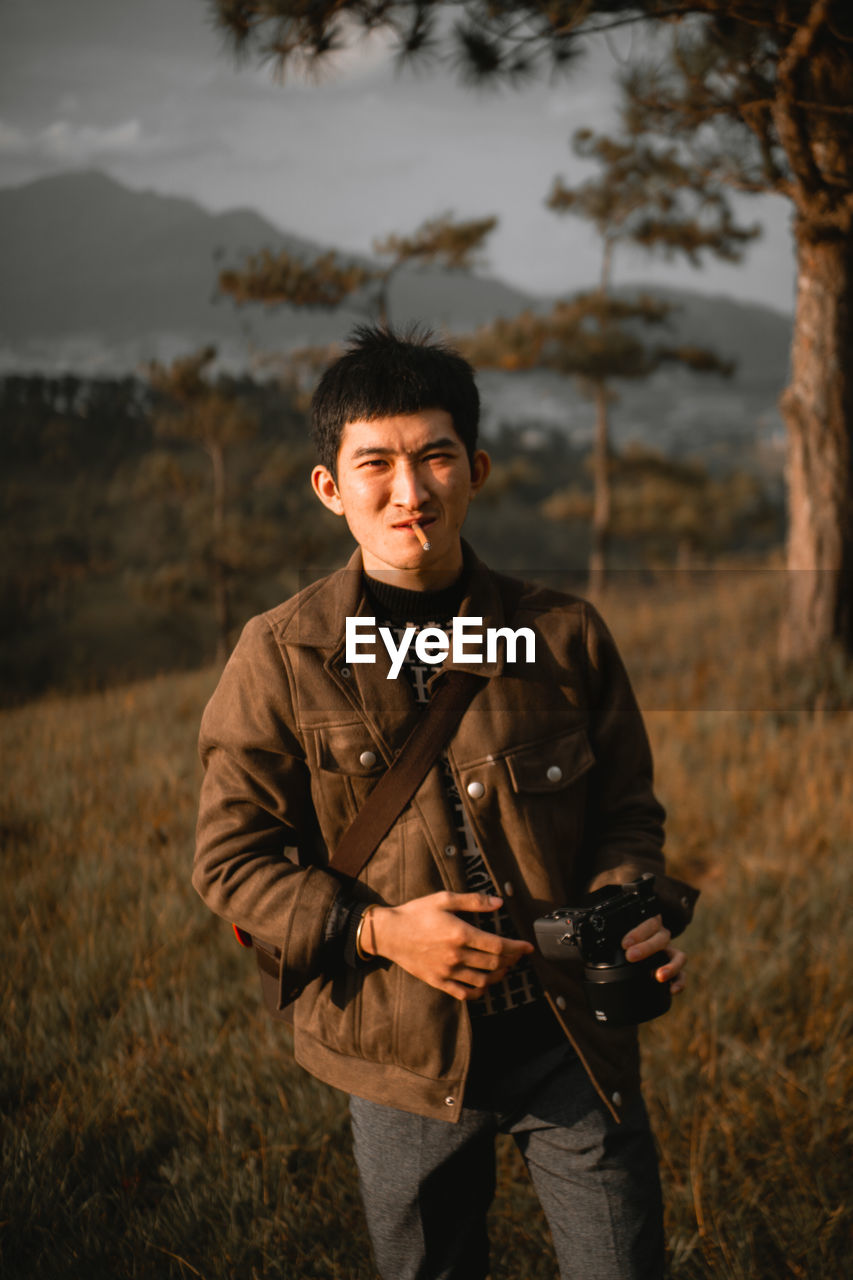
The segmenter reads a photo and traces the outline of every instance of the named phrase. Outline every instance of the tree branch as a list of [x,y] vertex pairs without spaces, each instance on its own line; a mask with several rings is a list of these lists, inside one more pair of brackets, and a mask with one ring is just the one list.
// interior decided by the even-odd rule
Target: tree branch
[[804,111],[799,107],[798,87],[801,69],[813,50],[819,31],[827,24],[831,0],[813,0],[807,19],[796,32],[777,65],[777,77],[778,91],[773,108],[774,121],[780,142],[787,155],[800,200],[806,204],[809,197],[821,190],[823,185],[822,175],[813,153]]

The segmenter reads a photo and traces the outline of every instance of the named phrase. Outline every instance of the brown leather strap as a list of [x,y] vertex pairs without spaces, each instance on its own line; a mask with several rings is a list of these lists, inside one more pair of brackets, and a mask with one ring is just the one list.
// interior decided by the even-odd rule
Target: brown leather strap
[[[469,672],[453,670],[444,673],[435,692],[397,757],[371,792],[366,802],[342,837],[330,861],[330,868],[355,879],[410,800],[454,730],[478,689],[485,686],[486,678]],[[511,620],[524,586],[521,581],[497,575],[497,583],[502,602],[505,624]]]
[[[454,730],[478,689],[485,686],[486,677],[463,671],[449,671],[443,674],[436,691],[392,764],[376,785],[343,836],[329,863],[330,868],[355,879],[410,800]],[[505,622],[510,622],[524,583],[498,575],[498,587],[503,603]],[[278,979],[280,957],[255,947],[259,965],[264,972]]]
[[392,764],[373,789],[366,802],[345,832],[330,861],[330,869],[353,878],[357,876],[417,790],[475,694],[486,682],[484,677],[464,671],[451,671],[444,674],[435,693]]
[[[486,684],[485,678],[468,672],[450,671],[443,676],[438,688],[392,764],[376,785],[343,836],[329,864],[329,868],[355,879],[369,860],[421,783],[478,689]],[[279,981],[281,954],[277,947],[272,952],[234,925],[235,932],[242,946],[255,946],[256,961],[262,972]]]

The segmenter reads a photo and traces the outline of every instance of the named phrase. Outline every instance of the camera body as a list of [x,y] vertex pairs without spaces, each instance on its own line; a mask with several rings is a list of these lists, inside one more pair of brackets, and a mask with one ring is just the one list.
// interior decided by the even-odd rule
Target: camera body
[[666,952],[659,952],[643,961],[628,962],[620,941],[630,929],[644,920],[659,914],[660,906],[655,891],[653,874],[647,872],[634,881],[624,885],[607,885],[588,896],[582,906],[561,908],[533,921],[539,951],[546,958],[559,964],[578,956],[584,965],[584,989],[591,1010],[598,1023],[616,1027],[648,1021],[666,1012],[671,1004],[670,984],[657,982],[654,971],[668,960]]

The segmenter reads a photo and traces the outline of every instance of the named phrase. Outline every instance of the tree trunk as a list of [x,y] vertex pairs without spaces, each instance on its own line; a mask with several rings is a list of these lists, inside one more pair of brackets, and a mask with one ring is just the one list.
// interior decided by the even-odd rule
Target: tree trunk
[[228,584],[227,570],[218,555],[214,562],[214,604],[217,623],[217,644],[216,657],[217,663],[224,665],[230,655],[231,647],[230,643],[231,623],[230,594]]
[[213,476],[213,584],[214,606],[217,624],[217,661],[224,664],[230,654],[231,615],[228,570],[223,558],[224,550],[226,498],[226,476],[224,447],[218,439],[208,439],[205,444],[212,463]]
[[[600,594],[604,590],[607,572],[607,556],[610,536],[611,504],[609,445],[608,392],[605,381],[599,380],[594,383],[594,401],[596,409],[596,419],[593,452],[593,508],[589,565],[589,589],[591,594]],[[603,238],[601,271],[598,292],[603,303],[607,301],[612,269],[614,241],[612,236],[605,234]],[[601,323],[603,338],[606,323],[603,319]]]
[[606,583],[607,563],[611,518],[611,502],[609,446],[608,400],[607,389],[603,382],[596,382],[595,387],[596,421],[593,454],[593,507],[589,569],[589,590],[593,594],[602,592]]
[[224,449],[222,444],[218,440],[210,439],[205,442],[207,451],[211,460],[213,476],[213,530],[216,538],[221,538],[224,532],[225,522],[226,490],[226,479]]
[[818,658],[835,641],[853,655],[853,245],[845,235],[828,233],[822,239],[811,239],[806,230],[798,235],[798,286],[790,384],[780,401],[789,436],[788,473],[789,526],[787,555],[788,575],[788,604],[780,641],[780,653],[787,662]]

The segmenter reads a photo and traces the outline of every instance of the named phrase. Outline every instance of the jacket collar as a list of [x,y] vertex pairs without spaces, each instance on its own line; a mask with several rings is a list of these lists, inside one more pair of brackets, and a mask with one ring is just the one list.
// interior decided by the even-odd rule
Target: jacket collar
[[[403,673],[396,679],[389,679],[390,659],[382,643],[375,646],[375,663],[347,663],[345,652],[345,618],[370,613],[362,588],[363,567],[360,549],[356,550],[345,567],[303,591],[281,637],[285,643],[311,648],[321,656],[326,674],[364,720],[389,761],[410,731],[416,710],[410,683]],[[504,626],[504,606],[494,575],[463,540],[464,564],[469,573],[469,589],[460,606],[460,616],[482,618],[482,628]],[[505,663],[502,645],[496,662],[452,662],[452,654],[430,679],[430,685],[441,678],[443,670],[469,671],[485,679],[502,673]]]
[[[345,643],[345,626],[347,617],[364,616],[369,611],[362,587],[363,564],[360,548],[356,548],[346,566],[305,590],[299,603],[284,630],[282,639],[287,643],[310,647],[343,658]],[[504,606],[495,576],[476,555],[470,545],[462,540],[463,562],[469,577],[469,588],[460,606],[460,616],[482,618],[482,629],[505,626]],[[502,674],[504,667],[503,645],[496,661],[491,663],[453,662],[450,654],[442,669],[466,670],[486,677]],[[364,664],[379,666],[383,646],[377,646],[377,664]]]
[[343,643],[346,618],[366,612],[362,586],[363,562],[360,548],[356,548],[346,566],[313,584],[301,592],[295,601],[296,607],[283,631],[282,638],[286,643],[322,650],[333,650]]

